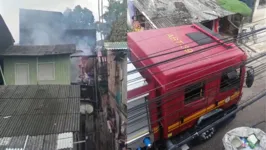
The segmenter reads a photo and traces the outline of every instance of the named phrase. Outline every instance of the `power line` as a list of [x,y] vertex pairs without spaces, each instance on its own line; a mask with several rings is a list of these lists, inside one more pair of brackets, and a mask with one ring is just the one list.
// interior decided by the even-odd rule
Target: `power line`
[[[178,79],[170,82],[166,84],[160,86],[156,86],[158,87],[152,89],[148,91],[142,92],[144,93],[139,94],[136,96],[134,97],[136,97],[140,96],[144,94],[152,91],[160,88],[163,86],[167,86],[168,85],[176,82],[182,79],[184,79],[184,77],[179,79]],[[261,54],[253,58],[253,59],[257,59],[261,57],[265,56],[266,53],[262,53],[264,54]],[[196,74],[194,73],[190,74],[186,77],[191,77],[189,76]],[[252,62],[252,60],[250,61],[251,60],[247,60],[247,64],[251,62]],[[202,69],[203,71],[205,69],[205,71],[207,67],[207,70],[208,68],[207,66],[206,68]]]
[[[155,98],[158,100],[163,98],[165,99],[169,96],[173,96],[173,95],[177,94],[178,91],[183,90],[185,89],[183,89],[178,88],[170,92],[165,95],[158,97]],[[158,106],[154,107],[146,105],[147,106],[143,108],[143,109],[147,107],[149,108],[149,111],[153,111],[154,110],[158,107],[163,105],[177,98],[173,98],[173,99],[168,100],[164,100],[164,102],[159,104]],[[141,115],[142,113],[142,112],[138,114],[135,114],[136,111],[137,112],[142,111],[138,109],[139,110],[132,110],[135,111],[135,112],[129,112],[127,113],[132,113],[135,115],[130,117],[129,116],[128,120],[132,120],[137,117]],[[194,87],[189,89],[190,90],[185,92],[191,92],[198,88],[198,87],[196,84]],[[215,88],[211,88],[207,90],[204,90],[204,94],[205,93],[217,88],[218,87],[213,87]],[[228,84],[225,80],[224,82],[219,85],[224,88],[224,86]],[[207,84],[207,83],[212,81],[218,78],[213,78],[212,80],[206,81],[203,86]],[[234,82],[239,82],[237,81],[241,82],[237,79],[233,81],[231,81],[230,85],[234,84]],[[197,92],[195,95],[192,95],[186,98],[187,99],[191,98],[198,94]],[[166,109],[170,108],[168,107],[169,108],[164,108]],[[154,115],[152,114],[151,114],[149,115]],[[203,82],[205,81],[201,81],[202,82]],[[203,89],[205,88],[204,86]],[[170,106],[171,107],[174,105]],[[200,82],[199,80],[199,84]]]
[[[229,62],[235,59],[235,57],[232,58],[227,60],[223,62],[218,63],[211,65],[210,66],[205,68],[193,73],[194,74],[189,74],[188,76],[181,78],[177,79],[177,80],[172,81],[173,83],[184,79],[187,78],[188,78],[193,75],[197,74],[203,71],[213,68],[226,62]],[[203,78],[200,80],[204,80],[208,79],[208,77],[214,74],[216,74],[220,72],[220,70],[217,70],[217,71],[207,75]],[[179,86],[179,90],[182,90],[191,83],[186,83],[188,84],[182,85],[180,88]],[[151,101],[150,99],[148,103],[154,103],[158,102],[158,100],[156,101],[152,99]],[[149,91],[145,91],[145,93],[149,93],[149,92],[153,91],[153,89]],[[139,106],[136,107],[141,108],[140,104]],[[129,112],[131,112],[130,108],[128,111]],[[171,84],[171,82],[170,81],[169,83],[167,83],[168,86],[170,82]],[[143,93],[138,96],[145,94]],[[228,68],[228,67],[229,66],[225,67]],[[166,84],[165,85],[162,86],[166,86]],[[178,91],[173,91],[176,92]],[[170,90],[169,92],[171,92]],[[160,98],[162,98],[161,96]]]
[[[133,111],[145,108],[146,107],[150,105],[148,104],[159,102],[157,101],[161,101],[159,100],[165,97],[165,95],[166,95],[170,93],[174,93],[182,90],[187,87],[187,86],[192,83],[187,83],[189,84],[182,85],[182,86],[178,88],[168,92],[168,93],[161,95],[160,96],[150,100],[149,101],[142,104],[137,105],[135,109],[132,108],[128,110],[128,113],[131,113]],[[201,80],[205,80],[209,78],[209,76],[214,75],[216,75],[215,76],[211,78],[215,78],[217,75],[214,74],[216,74],[220,72],[220,71],[220,70],[213,73],[208,75],[201,79]],[[221,64],[221,63],[217,63],[217,64],[210,66],[207,69],[209,69],[213,67],[217,67],[216,66]],[[197,72],[193,74],[200,73],[202,71],[206,70],[206,69],[205,67],[204,69],[197,71],[199,72]],[[226,62],[230,62],[232,60],[236,58],[231,58],[231,59],[224,61]],[[175,82],[181,80],[185,78],[181,78],[176,80],[175,81]],[[147,93],[151,91],[153,90],[151,90],[149,91],[145,91],[145,93]],[[266,53],[263,55],[262,56],[266,55]],[[141,95],[144,94],[143,92]],[[190,76],[189,74],[188,78]],[[223,63],[225,62],[222,62],[222,64]],[[249,60],[251,60],[250,58]],[[165,86],[164,84],[163,86]],[[249,62],[250,64],[250,61]]]
[[[157,65],[159,65],[173,61],[177,59],[181,58],[195,54],[206,51],[207,50],[211,48],[213,48],[219,46],[223,44],[225,44],[225,42],[222,42],[223,43],[216,44],[209,47],[200,49],[194,52],[185,54],[181,56],[174,57],[160,62],[148,65],[144,67],[137,68],[134,70],[129,71],[128,74],[129,75],[147,68],[153,67]],[[250,34],[254,34],[254,33],[262,31],[266,29],[265,27],[260,29],[259,29],[246,34],[247,35],[243,35],[240,37],[238,37],[234,38],[237,39],[242,38],[249,35]],[[176,51],[172,52],[166,53],[168,54],[176,52]],[[232,39],[227,41],[226,42],[228,42],[233,40],[235,39]],[[185,50],[187,49],[182,49]],[[165,55],[164,53],[163,55]]]
[[[156,122],[160,121],[165,117],[167,116],[165,116],[161,118],[156,121],[153,122],[157,123]],[[142,114],[143,112],[140,114],[135,114],[135,116],[138,116]],[[132,117],[129,117],[128,120],[133,120]],[[172,100],[168,100],[167,102],[163,102],[166,103],[170,101]],[[144,129],[147,125],[143,127]],[[143,119],[145,117],[146,118],[144,115]],[[150,123],[153,124],[154,124],[154,123]],[[135,131],[133,131],[135,132],[138,130]],[[128,113],[130,113],[129,111]],[[139,119],[141,119],[140,117]],[[136,121],[135,119],[134,121]],[[139,130],[141,129],[137,129]],[[174,92],[175,92],[175,91],[174,90]],[[161,103],[161,105],[162,105],[162,104]],[[139,109],[139,106],[138,107]],[[133,116],[133,118],[134,118],[134,117]],[[129,126],[130,126],[130,125],[129,124]],[[133,133],[133,132],[132,132],[132,133]]]
[[[264,30],[264,29],[263,28],[263,30]],[[256,30],[256,32],[257,32],[257,31]]]
[[[220,53],[226,53],[229,51],[221,51],[223,52],[219,52],[218,54],[211,54],[213,55],[206,56],[202,58],[200,58],[196,60],[192,61],[188,63],[173,67],[163,70],[156,72],[150,75],[151,76],[161,73],[164,73],[162,72],[177,68],[187,65],[197,62],[198,62],[207,58],[212,58],[209,56],[213,56],[211,57],[218,55]],[[138,79],[142,79],[142,77],[137,77],[139,78],[135,78],[135,80],[133,79],[129,81],[133,82],[138,80]],[[134,82],[137,83],[141,81],[139,81],[138,82]]]
[[[211,55],[200,58],[196,60],[192,61],[191,62],[180,65],[173,67],[163,70],[156,72],[150,75],[150,76],[155,75],[161,73],[165,72],[163,71],[167,71],[173,69],[174,69],[187,65],[201,61],[206,59],[209,58],[219,55],[226,53],[228,53],[230,50],[226,51],[222,51]],[[139,82],[134,82],[137,83]]]
[[[143,77],[139,77],[135,79],[133,79],[128,81],[128,83],[133,82],[137,80],[142,78]],[[133,62],[129,62],[129,64],[132,63],[133,63]],[[135,61],[136,62],[141,60],[139,60]],[[179,51],[174,51],[177,52]],[[155,57],[157,56],[152,56]],[[204,37],[203,39],[205,39]],[[171,51],[170,53],[172,53]],[[164,53],[163,55],[165,55]],[[265,32],[265,31],[264,30],[264,32]],[[209,38],[209,37],[208,36],[208,38]],[[200,40],[199,39],[199,41],[200,41]],[[192,41],[192,43],[193,43],[193,42]],[[197,46],[196,45],[196,47],[197,47]],[[146,59],[146,58],[145,57],[145,59]]]
[[[135,115],[128,118],[128,120],[132,120],[137,117],[139,116],[144,112],[140,112],[139,114],[135,114]],[[183,90],[183,88],[181,89],[181,87],[178,91],[174,90],[175,91],[171,91],[171,93],[174,93],[174,94],[171,94],[170,96],[175,94],[177,92],[179,91],[180,90]],[[151,111],[155,109],[156,109],[157,106],[152,108],[148,106],[145,107],[149,107],[149,111]],[[158,106],[160,106],[172,100],[167,100],[168,101],[164,101],[164,103],[162,103]],[[156,96],[156,100],[158,98],[158,99],[165,98],[165,96],[161,97],[161,96],[157,97]],[[193,92],[191,91],[195,90],[195,88],[191,88],[193,89],[189,89],[191,90],[186,92]],[[209,90],[213,90],[214,88],[209,89],[208,91],[204,91],[204,92],[208,92]],[[207,81],[207,83],[213,81],[211,80],[209,81]],[[222,85],[227,85],[224,83],[222,83]],[[191,96],[191,97],[187,97],[189,98],[193,97],[194,95]],[[160,112],[157,112],[159,113],[156,113],[157,116]],[[137,110],[138,113],[139,111],[141,110]],[[256,74],[256,76],[258,75],[260,74]],[[173,104],[171,107],[174,106]],[[266,66],[266,64],[264,64],[265,66]],[[266,68],[265,68],[264,72],[266,69]],[[166,108],[169,109],[169,108],[170,107]],[[256,68],[255,66],[254,69]],[[214,76],[213,78],[215,79]],[[135,124],[135,119],[134,122]],[[237,79],[236,81],[238,81]],[[234,82],[233,80],[232,82]],[[218,87],[214,87],[216,88]],[[170,94],[169,92],[168,94]],[[194,94],[196,95],[198,94]],[[151,115],[153,115],[152,113]],[[206,85],[206,82],[205,83]],[[138,107],[139,109],[139,106]]]
[[[216,64],[209,66],[198,71],[188,75],[188,76],[174,80],[174,81],[169,82],[166,84],[160,86],[156,86],[158,87],[152,89],[139,94],[134,97],[138,97],[146,93],[148,93],[155,90],[160,88],[164,86],[166,86],[181,80],[187,77],[189,77],[196,74],[201,72],[202,71],[209,69],[216,66],[220,64],[221,63],[216,63]],[[248,59],[246,62],[246,64],[248,64],[255,60],[256,59],[266,56],[266,52],[264,53],[263,53],[251,59]],[[215,71],[214,73],[206,75],[207,77],[211,75],[216,73]],[[224,61],[226,62],[232,60],[230,59],[228,60]],[[147,103],[151,103],[153,101],[151,100]],[[188,85],[186,85],[181,86],[184,87]],[[234,59],[233,57],[232,59]],[[225,67],[224,69],[226,69]]]
[[[171,113],[156,120],[151,123],[148,123],[148,125],[145,125],[139,128],[134,130],[127,134],[131,134],[144,128],[151,126],[151,125],[159,122],[164,119],[164,118],[169,117],[173,115],[174,115],[180,111],[182,110],[179,110],[181,109],[177,110]],[[238,104],[241,105],[247,102],[248,101],[244,101],[241,103]],[[143,121],[137,121],[139,122],[143,122],[144,121],[144,119],[142,119]],[[130,123],[128,123],[128,126],[131,127]],[[136,121],[135,119],[133,123],[136,123]],[[145,117],[145,119],[147,118],[145,115],[143,118]],[[167,110],[169,108],[168,106]],[[174,106],[169,106],[172,107]],[[138,118],[140,119],[142,118]],[[128,120],[130,120],[129,118]]]
[[[164,118],[170,116],[168,115],[169,116],[165,116],[161,118],[160,118],[152,123],[148,124],[149,127],[150,125],[160,121],[164,119]],[[146,120],[146,117],[147,116],[145,116],[141,118],[137,118],[139,119],[135,120],[134,119],[134,124],[136,121],[140,122],[141,122],[141,119],[144,120],[142,118],[144,118],[145,117]],[[147,127],[147,125],[144,126],[138,129],[131,132],[132,133],[133,133],[143,128]],[[178,112],[172,112],[174,113],[170,114],[171,115],[175,114],[176,113]],[[130,122],[128,126],[132,126],[130,124]],[[128,118],[130,119],[128,120],[133,120],[133,119]],[[168,101],[170,101],[169,99]],[[171,105],[170,107],[172,107]],[[179,111],[179,110],[178,109],[178,111]],[[130,134],[130,133],[129,132],[129,134]]]
[[217,120],[209,125],[205,127],[199,131],[196,132],[192,134],[191,133],[189,137],[179,142],[175,145],[171,145],[171,143],[168,143],[169,147],[170,146],[169,150],[173,150],[175,148],[182,146],[184,144],[185,144],[193,139],[199,135],[203,133],[209,129],[215,126],[224,121],[233,115],[240,111],[244,109],[248,106],[259,100],[266,95],[265,89],[258,93],[259,95],[255,96],[255,98],[248,99],[244,105],[240,106],[235,110],[231,112],[225,116]]
[[[174,49],[172,48],[176,48],[179,46],[176,46],[166,49],[156,52],[152,53],[147,56],[149,56],[163,52],[170,50]],[[204,37],[206,38],[202,38],[198,40],[194,41],[179,45],[180,46],[184,46],[192,43],[199,42],[202,40],[209,38],[211,37]],[[135,61],[129,62],[128,63],[128,64],[133,62],[137,62],[143,60],[149,59],[149,57],[141,57],[140,59]],[[145,38],[147,39],[143,39],[140,41],[144,41],[149,39],[154,38],[161,35],[165,35],[165,32],[164,34],[160,34],[153,37]],[[259,22],[263,20],[266,20],[266,18],[263,18],[263,19],[253,22],[254,23]],[[220,39],[222,40],[229,39],[227,38],[223,38],[225,39]],[[190,47],[190,48],[194,48],[198,46],[198,45],[194,47]],[[216,34],[213,36],[218,35],[220,34]],[[183,50],[185,50],[184,48]],[[152,56],[151,58],[153,58]]]
[[[142,114],[146,112],[147,111],[145,111],[140,112],[140,109],[139,111],[136,111],[141,113],[137,114],[135,114],[135,115],[128,118],[128,120],[131,120],[135,122],[133,122],[131,123],[137,123],[136,122],[136,120],[133,120]],[[181,105],[182,102],[180,100],[180,102],[165,108],[163,109],[169,109],[173,107],[176,107],[177,105]],[[169,100],[167,100],[160,104],[159,106],[163,105],[177,98],[172,98]],[[240,81],[237,78],[234,82],[233,80],[230,86],[229,84],[228,87],[229,87],[236,84],[236,83]],[[203,94],[213,90],[217,88],[218,87],[214,87],[212,88],[211,88],[203,92]],[[152,117],[150,116],[158,115],[162,113],[163,112],[159,112],[155,113],[152,113],[154,114],[149,113],[150,118]],[[197,94],[190,95],[190,96],[185,99],[188,99],[193,98],[193,97],[198,95],[200,93],[195,93]],[[226,87],[227,83],[225,80],[221,85],[224,87]],[[149,106],[149,111],[154,111],[152,110],[156,109],[156,107],[150,108]],[[191,92],[196,89],[188,89],[191,90],[187,92]],[[138,120],[145,118],[146,118],[145,116],[141,118],[138,118]],[[163,118],[159,120],[159,121],[163,120],[165,116],[164,116]],[[175,112],[171,115],[175,115],[173,114],[178,112]],[[169,96],[175,95],[176,94],[173,94]],[[130,124],[131,122],[129,122],[127,123]],[[166,116],[166,117],[170,117],[168,116]],[[182,110],[177,110],[180,111]]]
[[[201,42],[199,41],[204,40],[209,38],[211,38],[207,36],[207,37],[199,39],[199,40],[194,41],[185,43],[178,46],[176,46],[169,48],[156,52],[149,54],[150,55],[147,55],[151,57],[145,57],[147,56],[144,57],[139,58],[139,59],[134,61],[128,62],[128,64],[132,63],[137,62],[151,58],[157,57],[161,55],[156,56],[158,55],[152,56],[152,55],[161,53],[167,51],[171,50],[175,48],[181,47],[187,45],[192,44],[196,42]],[[203,45],[197,45],[195,46],[189,48],[194,48],[202,46]],[[183,49],[179,50],[180,51],[186,50],[188,48]],[[165,33],[161,35],[166,35]],[[212,42],[210,43],[216,43],[214,42],[216,41]],[[158,36],[157,34],[156,38]],[[229,38],[224,38],[227,39]],[[142,39],[141,41],[143,41]],[[136,42],[138,42],[137,40]],[[210,44],[209,42],[208,44]],[[165,55],[167,55],[166,53]]]

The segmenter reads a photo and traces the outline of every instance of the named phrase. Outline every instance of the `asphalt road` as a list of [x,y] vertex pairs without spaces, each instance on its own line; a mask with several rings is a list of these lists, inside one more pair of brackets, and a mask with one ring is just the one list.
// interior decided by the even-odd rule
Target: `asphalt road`
[[[218,130],[214,137],[204,143],[201,144],[193,147],[190,147],[191,150],[224,150],[223,146],[222,139],[226,132],[230,131],[230,130],[238,127],[247,126],[252,126],[257,123],[266,120],[266,97],[265,97],[260,100],[254,103],[248,107],[238,113],[235,119],[227,124],[223,127]],[[262,90],[266,90],[266,73],[265,73],[256,77],[255,81],[256,80],[251,88],[244,88],[243,91],[243,95],[241,100],[242,102],[261,92]],[[266,132],[266,123],[263,123],[257,126],[257,127],[261,129]],[[257,64],[257,63],[253,65],[254,66],[258,65]]]

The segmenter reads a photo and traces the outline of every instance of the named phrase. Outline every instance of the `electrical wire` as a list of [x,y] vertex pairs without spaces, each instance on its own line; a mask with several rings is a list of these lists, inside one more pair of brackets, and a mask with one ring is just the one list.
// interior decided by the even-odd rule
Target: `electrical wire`
[[[226,51],[222,51],[208,56],[202,57],[193,61],[191,61],[191,62],[180,65],[166,69],[156,72],[150,75],[151,76],[161,73],[165,72],[166,71],[174,69],[187,65],[201,61],[206,59],[209,58],[219,55],[226,53],[228,53],[230,50]],[[139,82],[134,82],[137,83]]]
[[208,125],[198,131],[196,131],[192,134],[190,133],[189,132],[188,137],[181,139],[183,141],[178,141],[178,144],[172,145],[169,148],[169,150],[172,150],[181,146],[184,144],[185,144],[193,139],[194,139],[209,129],[215,126],[224,121],[241,110],[245,109],[247,107],[255,102],[259,100],[266,95],[265,89],[264,89],[255,96],[247,100],[246,104],[241,105],[235,110],[234,110],[228,114],[219,119]]
[[133,119],[131,118],[130,116],[129,120]]
[[[163,85],[157,86],[157,87],[152,89],[148,91],[146,91],[142,93],[141,93],[134,97],[138,97],[146,93],[153,91],[162,87],[165,86],[169,85],[178,81],[182,79],[184,79],[184,77],[182,78],[178,78],[180,79],[175,80]],[[254,59],[259,59],[260,57],[264,57],[266,54],[266,53],[263,53],[254,57],[252,57],[252,59],[248,59],[246,64],[250,63],[250,62],[254,61]],[[189,77],[199,72],[195,72],[191,74],[190,74],[187,76],[185,77]],[[203,71],[209,68],[210,67],[212,67],[210,66],[208,67],[204,67],[206,68],[202,69]]]
[[[177,89],[175,89],[166,93],[167,94],[160,95],[160,96],[150,100],[148,102],[134,106],[137,108],[132,109],[134,108],[128,109],[128,113],[132,113],[132,111],[138,111],[140,109],[146,108],[148,106],[152,103],[156,103],[160,101],[161,99],[165,97],[165,95],[170,95],[168,94],[179,92],[185,89],[188,85],[183,85]],[[216,72],[207,76],[206,77],[201,79],[202,80],[210,79],[209,78],[209,76],[214,75],[215,75],[215,76],[211,78],[215,78],[217,75],[214,74],[221,72],[220,71],[220,70]],[[215,67],[220,64],[216,64],[210,67]],[[188,83],[191,84],[191,83],[192,82]],[[231,58],[234,59],[236,58]],[[229,61],[231,60],[226,60]],[[256,68],[255,66],[254,69]],[[177,79],[180,80],[182,79]],[[231,67],[230,65],[229,67]],[[140,113],[139,115],[141,115]]]
[[[129,83],[134,82],[139,79],[142,79],[142,77],[138,77],[138,78],[127,81]],[[258,44],[257,42],[256,44]],[[174,68],[176,68],[175,66]],[[169,68],[168,70],[170,70]],[[152,75],[154,75],[153,73]],[[137,81],[136,83],[138,83]],[[265,32],[265,31],[264,30],[264,32]],[[155,74],[156,74],[156,73],[155,72]]]
[[[226,43],[226,42],[234,40],[234,39],[230,39],[232,40],[228,40],[228,41],[213,45],[206,48],[202,48],[194,52],[185,54],[180,56],[175,57],[162,61],[161,61],[157,63],[151,64],[143,67],[137,68],[134,70],[129,71],[128,74],[128,75],[132,74],[136,72],[142,71],[144,69],[152,67],[163,64],[168,63],[177,59],[179,59],[185,57],[190,56],[194,54],[200,53],[210,49],[210,48],[214,48],[218,46],[222,46],[221,45]],[[262,31],[266,29],[266,27],[262,28],[248,33],[245,35],[240,36],[242,37],[236,37],[235,39],[242,38],[249,35],[250,34],[254,34],[254,33]],[[169,52],[172,53],[173,53],[173,52]],[[186,50],[185,48],[184,50]],[[175,52],[177,51],[173,51]],[[168,52],[167,54],[169,54]]]
[[[144,109],[142,110],[145,110],[141,112],[142,113],[136,114],[133,116],[128,117],[128,126],[130,126],[131,122],[134,123],[142,122],[143,121],[139,121],[140,120],[141,119],[146,119],[147,117],[145,116],[141,118],[138,117],[142,115],[147,111]],[[231,81],[233,82],[229,85],[225,80],[220,86],[223,86],[221,87],[226,88],[225,84],[226,85],[228,85],[228,87],[232,87],[230,86],[235,85],[237,84],[239,80],[237,78],[235,81]],[[179,101],[179,103],[177,103],[165,108],[164,109],[168,110],[179,105],[183,105],[182,104],[183,101]],[[168,100],[164,100],[164,103],[163,104],[161,103],[160,105],[163,105],[173,100],[177,98],[175,97],[172,98]],[[151,118],[155,115],[159,115],[163,112],[157,112],[152,114],[150,113],[149,113],[149,117]],[[190,96],[185,98],[185,99],[189,99],[193,98],[198,95],[200,94],[198,93],[191,95]],[[203,94],[204,94],[211,91],[215,89],[217,89],[217,87],[212,87],[214,88],[211,88],[203,92]],[[150,112],[154,110],[154,107],[152,108],[149,107],[149,112]],[[187,92],[191,92],[195,90],[196,89],[188,89],[191,90]],[[139,120],[134,120],[136,117]],[[175,112],[173,115],[176,113],[177,113],[179,112]],[[160,120],[159,121],[163,120],[163,118]],[[205,82],[204,86],[206,84]],[[182,110],[177,110],[180,111]],[[170,116],[165,116],[168,117]],[[141,111],[137,111],[139,112]],[[144,121],[146,120],[142,120]]]
[[[172,81],[173,83],[190,77],[191,76],[196,74],[200,74],[199,73],[209,69],[214,68],[217,66],[222,64],[226,62],[229,62],[235,59],[235,57],[232,58],[227,60],[226,61],[214,64],[207,67],[198,71],[188,75],[188,76],[174,80],[174,82]],[[207,75],[203,78],[200,80],[205,80],[209,78],[210,76],[214,75],[218,76],[216,74],[221,72],[222,69],[223,70],[229,67],[233,67],[231,66],[227,66],[221,69],[221,70],[217,70],[217,71]],[[155,100],[153,99],[148,102],[149,104],[158,102],[162,97],[163,99],[163,95],[161,95],[158,99],[157,101],[157,99]],[[179,91],[183,90],[186,87],[190,84],[192,83],[190,82],[186,84],[179,87]],[[179,92],[176,90],[169,91],[166,93],[175,92]],[[145,93],[149,93],[150,92],[154,90],[149,90],[151,91],[145,91]],[[137,108],[140,108],[144,106],[138,105]],[[129,114],[131,111],[131,109],[129,109],[128,112]],[[142,104],[145,105],[149,105],[147,104]],[[169,85],[170,81],[169,83],[166,84]],[[143,95],[144,93],[140,94]],[[165,86],[167,85],[162,85]]]
[[[191,64],[197,62],[201,61],[207,58],[211,58],[209,57],[212,56],[210,57],[218,55],[221,53],[221,54],[224,53],[228,53],[228,51],[231,51],[229,50],[227,51],[222,51],[217,54],[217,53],[207,56],[197,59],[188,63],[177,66],[163,70],[156,72],[150,75],[151,76],[161,73],[165,71],[166,71],[180,67]],[[143,77],[137,77],[141,79]],[[134,82],[137,83],[139,82]],[[132,79],[131,81],[133,81]]]
[[[169,100],[164,100],[164,102],[159,104],[159,106],[154,107],[146,105],[142,108],[143,111],[143,109],[148,107],[149,109],[149,111],[153,111],[154,110],[158,107],[163,105],[173,100],[171,100],[171,99]],[[139,110],[139,109],[135,111],[135,112],[130,112],[128,110],[128,113],[132,113],[135,115],[127,118],[129,119],[127,120],[131,120],[141,115],[143,114],[141,113],[144,113],[139,111],[141,111],[141,109]],[[172,96],[179,92],[182,89],[178,88],[174,90],[169,93],[166,94],[168,95],[163,95],[163,98],[166,98],[168,96]],[[188,89],[186,87],[186,92],[191,92],[198,88],[196,85],[196,88],[192,88]],[[204,83],[205,85],[209,82],[212,82],[213,80],[217,80],[217,78],[213,78],[212,80],[207,81]],[[208,90],[213,90],[214,88],[218,88],[216,87],[212,88],[211,88],[205,91],[203,92],[205,93],[210,91]],[[227,82],[223,82],[222,84],[221,82],[222,87],[227,84]],[[196,95],[191,95],[191,97],[187,97],[188,99],[193,97]],[[156,97],[156,99],[162,99],[162,97]],[[135,114],[135,113],[136,112],[141,112],[139,113],[140,114]],[[155,114],[158,115],[159,115],[159,113]],[[168,109],[170,108],[166,108],[164,109]],[[150,114],[151,116],[154,114]],[[173,106],[172,104],[171,108]],[[233,80],[232,82],[234,82]],[[174,99],[176,99],[175,97]],[[139,108],[139,106],[137,107]]]
[[[163,52],[170,50],[173,50],[171,49],[176,48],[180,46],[183,46],[187,45],[192,43],[199,42],[202,40],[209,38],[211,37],[204,37],[206,38],[202,38],[198,40],[194,41],[179,45],[179,46],[175,46],[167,49],[161,50],[157,52],[152,53],[146,56],[149,56]],[[128,64],[131,63],[137,62],[151,58],[155,57],[153,56],[151,57],[142,57],[139,59],[134,61],[128,62]],[[263,18],[263,19],[253,22],[254,23],[259,22],[263,20],[266,20],[266,18]],[[150,39],[155,37],[151,37],[149,38],[140,40],[143,41]],[[194,47],[190,47],[190,48],[194,48],[200,46],[198,45]],[[225,40],[229,38],[223,38],[225,39],[221,39],[221,40]],[[158,34],[160,35],[164,35],[165,33],[163,34]],[[218,35],[220,34],[215,34]],[[158,36],[157,34],[156,37]],[[184,48],[183,50],[185,50]],[[165,55],[167,55],[166,53]]]
[[[213,67],[215,67],[221,63],[216,63],[216,64],[206,67],[198,71],[188,75],[188,76],[174,80],[174,81],[169,82],[166,84],[159,86],[157,86],[157,87],[150,90],[148,90],[144,92],[139,94],[140,95],[138,95],[134,97],[138,97],[146,93],[148,93],[155,90],[160,88],[164,86],[166,86],[170,84],[174,83],[183,79],[187,77],[189,77],[196,74],[200,73],[202,71],[209,69]],[[204,79],[203,77],[203,81],[206,77],[207,79],[209,75],[210,76],[216,73],[219,73],[219,71],[216,71],[216,72],[206,75]],[[148,100],[150,101],[142,105],[148,105],[149,103],[153,103],[154,100]],[[247,60],[246,64],[250,63],[251,62],[253,61],[250,61],[255,58],[250,58],[250,59]],[[262,54],[264,55],[260,55],[258,56],[262,57],[266,56],[266,53]],[[179,88],[183,88],[187,86],[187,84],[184,85]],[[142,106],[140,105],[137,107],[139,108]],[[254,57],[256,58],[254,59],[258,59],[258,57]],[[224,62],[229,61],[231,60],[227,60]],[[232,59],[234,59],[233,57]],[[224,69],[226,69],[225,67]]]
[[[150,126],[163,120],[164,118],[169,117],[176,114],[176,113],[180,113],[178,112],[182,110],[179,109],[175,111],[170,114],[164,116],[156,120],[151,123],[150,123],[147,125],[145,125],[139,128],[134,130],[129,133],[126,134],[131,134],[140,130],[144,128],[150,127]],[[246,100],[242,102],[237,105],[244,105],[242,104],[249,102]],[[145,120],[141,121],[137,121],[135,119],[133,123],[137,123],[142,122]],[[128,127],[130,127],[134,125],[135,124],[130,125],[131,123],[130,121],[128,123]],[[181,118],[179,118],[176,120],[172,122],[174,122],[179,121],[177,120]],[[146,120],[147,118],[147,116],[143,116],[145,117]],[[265,75],[264,77],[266,77]],[[171,105],[170,107],[172,107]],[[166,109],[168,109],[167,107]],[[130,119],[128,119],[129,121]]]
[[[190,42],[185,43],[178,46],[171,47],[166,49],[162,50],[149,54],[146,56],[141,57],[138,59],[137,60],[128,62],[128,64],[133,63],[139,62],[145,60],[152,58],[161,56],[162,55],[168,55],[164,53],[163,54],[159,54],[160,53],[165,52],[171,50],[173,50],[175,48],[183,47],[183,46],[199,42],[202,40],[204,40],[210,38],[208,35],[207,37],[199,39],[200,40],[197,40]],[[199,47],[205,45],[206,45],[208,44],[203,44],[203,45],[198,45],[191,47],[188,48],[194,48]],[[181,49],[175,52],[177,52],[182,51],[188,49],[186,48],[182,49]],[[220,39],[223,40],[228,39],[230,38],[226,38],[224,39]],[[213,42],[210,43],[215,43],[217,41],[213,41]],[[169,54],[173,53],[174,52],[170,52]],[[160,55],[154,55],[157,54],[158,54]],[[209,42],[208,45],[209,43],[210,44]]]

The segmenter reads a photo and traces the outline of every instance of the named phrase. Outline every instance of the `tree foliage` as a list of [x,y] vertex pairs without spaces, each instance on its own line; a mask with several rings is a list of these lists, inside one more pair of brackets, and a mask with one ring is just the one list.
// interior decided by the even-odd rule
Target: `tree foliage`
[[125,13],[127,9],[125,3],[126,5],[126,0],[108,0],[109,5],[106,8],[106,12],[100,17],[106,22],[102,23],[98,23],[97,26],[98,31],[102,33],[103,34],[105,39],[111,34],[113,26],[113,23],[119,19],[123,14],[124,11]]
[[111,24],[119,18],[121,17],[123,12],[126,12],[127,9],[125,3],[126,5],[126,1],[124,0],[123,1],[119,0],[108,0],[109,4],[110,5],[106,7],[107,9],[107,11],[100,17],[104,17],[103,18],[107,23]]
[[64,13],[64,21],[68,26],[68,28],[83,29],[90,28],[95,26],[94,20],[95,22],[94,16],[91,10],[87,9],[88,8],[83,8],[79,5],[78,5],[72,10],[68,8],[67,8]]
[[[66,25],[67,23],[68,28],[83,29],[89,28],[96,27],[97,31],[103,34],[105,38],[110,36],[114,23],[119,20],[121,21],[122,20],[118,18],[123,18],[124,20],[123,14],[125,14],[127,9],[127,5],[126,7],[127,1],[125,0],[108,0],[109,5],[106,8],[106,12],[101,16],[104,21],[105,22],[95,22],[95,19],[93,15],[92,11],[86,8],[82,8],[79,4],[73,10],[69,8],[67,8],[64,12],[64,21]],[[126,21],[126,17],[124,21],[125,23]],[[122,24],[120,23],[115,23],[118,24]]]

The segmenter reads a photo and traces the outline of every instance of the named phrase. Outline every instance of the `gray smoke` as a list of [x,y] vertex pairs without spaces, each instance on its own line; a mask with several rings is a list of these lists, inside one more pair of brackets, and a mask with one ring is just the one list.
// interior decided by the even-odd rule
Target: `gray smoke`
[[[76,37],[75,39],[77,42],[76,41],[76,46],[77,50],[82,50],[84,53],[85,54],[89,55],[92,54],[92,50],[90,46],[88,44],[90,40],[91,39],[87,37],[81,38]],[[80,75],[80,71],[78,67],[78,66],[80,62],[80,58],[78,57],[72,57],[71,60],[71,81],[74,82],[78,82],[80,80],[79,75]]]
[[[20,44],[25,45],[45,45],[68,44],[75,44],[77,50],[83,50],[87,54],[91,54],[92,46],[96,44],[96,35],[88,35],[84,37],[79,35],[80,31],[76,30],[68,30],[68,24],[64,22],[64,17],[62,13],[58,12],[48,12],[32,10],[24,10],[22,9],[20,13]],[[71,82],[77,82],[79,78],[79,70],[78,66],[80,61],[78,57],[70,58],[71,62]]]

